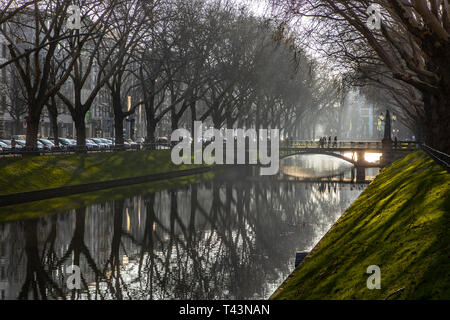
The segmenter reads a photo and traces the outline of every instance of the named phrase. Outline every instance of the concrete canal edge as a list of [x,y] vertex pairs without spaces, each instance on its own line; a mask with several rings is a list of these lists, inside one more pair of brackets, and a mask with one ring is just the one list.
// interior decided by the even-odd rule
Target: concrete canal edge
[[[270,299],[281,300],[325,299],[450,299],[450,174],[422,151],[413,153],[385,168],[335,224],[296,269],[272,295]],[[379,266],[381,273],[381,289],[369,289],[368,282],[372,274],[367,269],[371,266]]]
[[218,166],[206,166],[190,169],[159,173],[135,177],[126,178],[113,180],[66,186],[25,192],[2,195],[0,195],[0,207],[37,201],[83,193],[94,192],[99,190],[146,183],[156,181],[166,180],[211,172],[212,171],[220,169]]

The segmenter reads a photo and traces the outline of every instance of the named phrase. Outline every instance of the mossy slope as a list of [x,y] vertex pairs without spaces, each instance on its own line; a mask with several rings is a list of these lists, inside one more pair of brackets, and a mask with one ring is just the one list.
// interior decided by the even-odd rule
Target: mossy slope
[[[320,242],[310,256],[280,287],[273,295],[273,299],[450,299],[450,175],[424,153],[420,151],[411,154],[385,169],[368,187]],[[381,269],[381,290],[369,290],[366,283],[369,276],[366,272],[369,265],[378,265]]]
[[170,151],[166,150],[155,151],[96,153],[78,155],[74,154],[30,157],[21,159],[5,158],[0,158],[0,194],[7,194],[30,191],[103,181],[107,181],[124,178],[143,176],[152,174],[193,168],[197,166],[184,165],[178,166],[173,164],[170,157]]

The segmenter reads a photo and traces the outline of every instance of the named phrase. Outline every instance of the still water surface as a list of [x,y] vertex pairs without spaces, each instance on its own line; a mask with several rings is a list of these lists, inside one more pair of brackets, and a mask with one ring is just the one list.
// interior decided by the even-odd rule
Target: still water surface
[[[289,177],[299,177],[298,172],[314,178],[336,175],[348,176],[351,166],[344,161],[323,156],[298,156],[282,162],[280,176],[275,179],[256,178],[235,180],[221,178],[177,189],[167,190],[151,194],[137,194],[133,197],[108,201],[37,219],[0,223],[0,299],[58,299],[63,298],[94,299],[267,299],[289,274],[293,271],[296,251],[310,251],[341,215],[359,195],[366,186],[328,182],[309,182],[289,181]],[[80,265],[82,281],[82,291],[75,292],[67,289],[67,266]]]

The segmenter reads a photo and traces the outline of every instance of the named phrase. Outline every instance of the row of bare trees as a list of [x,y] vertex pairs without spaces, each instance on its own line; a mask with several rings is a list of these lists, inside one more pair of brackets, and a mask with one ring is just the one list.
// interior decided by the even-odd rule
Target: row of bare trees
[[[17,83],[13,87],[19,89],[23,107],[20,114],[26,114],[27,130],[27,147],[36,147],[40,119],[43,109],[47,107],[53,125],[54,137],[57,138],[57,116],[62,104],[70,113],[75,125],[78,146],[84,147],[86,138],[86,115],[101,94],[108,96],[114,117],[116,144],[122,145],[124,120],[141,107],[145,113],[147,142],[154,142],[157,128],[165,117],[170,119],[172,131],[182,126],[192,128],[194,120],[209,121],[217,128],[247,127],[284,129],[285,136],[296,135],[299,121],[306,111],[323,102],[318,93],[325,84],[317,80],[319,68],[292,39],[284,34],[272,23],[252,15],[246,7],[239,6],[230,1],[182,0],[156,0],[143,2],[136,0],[75,0],[70,2],[61,0],[24,1],[19,7],[17,3],[2,2],[1,33],[8,45],[9,59],[0,66],[9,70],[9,84],[14,75]],[[72,19],[71,4],[80,7],[81,29],[69,29],[66,21]],[[128,103],[129,95],[133,97],[132,105]]]
[[[295,22],[309,43],[334,60],[336,66],[350,79],[352,84],[367,86],[371,84],[377,93],[373,94],[374,89],[368,90],[370,98],[389,97],[389,104],[398,111],[403,122],[415,131],[418,137],[423,137],[424,142],[445,152],[450,152],[450,130],[448,124],[450,120],[450,67],[448,63],[450,56],[450,4],[448,0],[376,0],[372,1],[308,0],[273,0],[275,15],[286,21]],[[368,8],[374,6],[379,9],[379,14]],[[378,28],[376,23],[378,19],[380,23]]]

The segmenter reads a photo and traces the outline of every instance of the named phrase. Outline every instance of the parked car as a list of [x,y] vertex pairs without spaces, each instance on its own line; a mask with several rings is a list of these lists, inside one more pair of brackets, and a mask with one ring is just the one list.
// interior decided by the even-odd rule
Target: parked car
[[[4,140],[6,139],[2,140],[1,141],[9,146],[9,149],[10,147],[12,151],[12,144],[11,140]],[[20,150],[22,147],[22,145],[16,143],[15,149],[18,150]]]
[[100,149],[105,149],[109,148],[109,145],[103,142],[102,139],[98,138],[91,138],[89,139],[98,145]]
[[111,146],[114,146],[115,144],[115,138],[108,137],[106,138],[102,138],[108,140],[109,141]]
[[11,146],[12,145],[5,142],[3,141],[5,140],[0,140],[0,147],[2,148],[2,152],[7,152],[12,150]]
[[138,138],[136,141],[136,143],[140,144],[144,144],[145,143],[145,139],[143,138]]
[[44,145],[44,149],[47,150],[52,150],[56,148],[55,144],[51,141],[47,139],[41,138],[37,140],[42,143]]
[[98,150],[100,149],[98,145],[93,141],[89,139],[86,139],[86,145],[87,149],[91,151]]
[[112,147],[113,146],[113,142],[110,140],[106,138],[100,138],[100,140],[104,143],[108,145],[108,147]]
[[63,138],[58,138],[59,143],[63,149],[72,151],[75,150],[76,142],[75,145],[71,139]]
[[159,137],[156,139],[156,143],[159,144],[168,145],[168,141],[169,141],[167,137]]
[[135,142],[130,139],[124,139],[124,142],[130,146],[132,148],[136,148],[140,145],[139,144]]
[[72,145],[72,147],[75,151],[77,147],[77,140],[75,139],[69,139]]
[[25,147],[26,145],[26,141],[24,140],[15,140],[16,144],[16,148],[18,149],[19,148],[21,149]]
[[[26,147],[26,141],[24,140],[16,140],[16,148],[18,148],[22,149]],[[38,139],[37,141],[37,147],[39,151],[44,150],[44,146]]]

